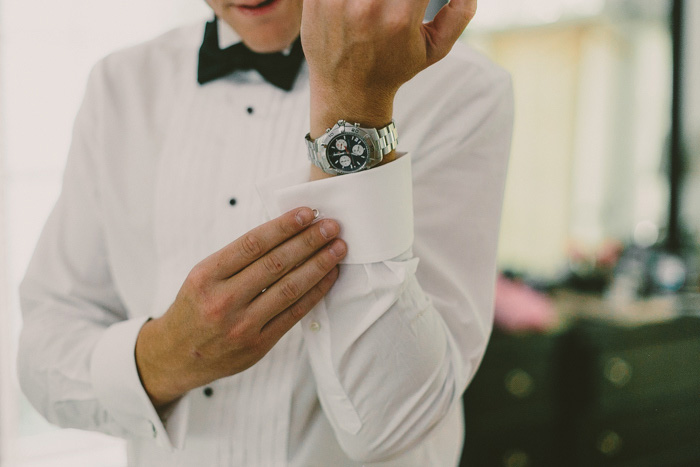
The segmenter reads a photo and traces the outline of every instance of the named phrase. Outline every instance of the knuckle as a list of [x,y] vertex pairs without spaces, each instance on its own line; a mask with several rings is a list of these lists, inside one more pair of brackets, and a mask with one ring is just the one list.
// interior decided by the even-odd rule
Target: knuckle
[[411,25],[408,19],[408,14],[396,14],[387,18],[385,25],[388,33],[392,34],[404,32],[410,29]]
[[242,342],[246,340],[246,330],[247,328],[243,322],[235,322],[229,329],[227,334],[228,338],[235,347],[239,347]]
[[294,281],[290,280],[286,280],[280,283],[280,292],[285,299],[292,301],[294,301],[298,299],[300,295],[300,289],[298,285]]
[[187,282],[198,290],[200,290],[205,287],[208,281],[208,272],[205,266],[204,267],[201,263],[194,266],[191,270],[187,278]]
[[300,301],[297,302],[289,308],[289,312],[292,319],[296,322],[302,319],[306,314],[309,310],[307,306]]
[[373,0],[367,0],[363,1],[358,1],[353,5],[353,9],[357,19],[363,19],[368,20],[376,17],[376,13],[379,6],[377,2]]
[[294,227],[298,225],[295,220],[293,221],[289,221],[285,219],[278,223],[278,229],[280,234],[285,237],[290,237],[296,233],[296,228]]
[[246,319],[241,319],[234,324],[230,329],[228,334],[233,345],[237,348],[245,348],[249,349],[256,346],[258,333],[254,331],[256,330],[254,323]]
[[302,237],[305,245],[308,249],[313,250],[317,249],[317,243],[315,235],[313,231],[309,230],[309,231],[305,233]]
[[251,233],[247,233],[241,238],[240,247],[240,253],[247,259],[255,259],[261,255],[263,250],[262,245],[259,239],[255,235]]
[[210,300],[212,292],[211,280],[207,268],[197,265],[190,271],[183,287],[182,292],[187,296],[189,300],[200,306],[206,306]]
[[284,271],[284,265],[275,253],[269,253],[262,258],[262,263],[267,272],[272,275],[278,275]]
[[209,323],[216,323],[220,322],[223,316],[222,309],[221,307],[213,305],[209,305],[204,307],[202,311],[202,315],[205,321]]
[[330,259],[329,254],[321,254],[316,257],[314,263],[319,272],[326,274],[333,266],[336,263]]
[[227,303],[219,297],[209,295],[209,296],[204,297],[202,304],[202,314],[206,321],[214,323],[222,321],[226,315],[227,309]]

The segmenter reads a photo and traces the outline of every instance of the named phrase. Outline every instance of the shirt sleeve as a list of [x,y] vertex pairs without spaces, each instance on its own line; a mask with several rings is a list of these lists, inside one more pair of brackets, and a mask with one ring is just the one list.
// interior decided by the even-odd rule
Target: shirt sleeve
[[102,130],[100,126],[101,102],[105,84],[98,65],[90,76],[85,97],[76,119],[60,196],[45,226],[20,288],[20,303],[23,315],[23,326],[19,341],[18,370],[21,387],[30,402],[50,422],[63,427],[92,430],[126,438],[139,437],[155,438],[161,446],[171,447],[170,438],[181,439],[183,434],[178,432],[179,420],[186,411],[176,407],[169,417],[174,420],[169,432],[156,412],[140,382],[134,356],[136,338],[146,318],[130,318],[115,288],[108,263],[101,218],[99,180],[95,162]]
[[320,304],[302,319],[303,333],[316,382],[319,399],[341,445],[350,457],[365,462],[377,462],[394,458],[422,441],[454,408],[481,361],[492,326],[497,241],[513,118],[510,78],[502,72],[467,99],[447,93],[442,102],[435,103],[445,118],[411,127],[430,136],[414,146],[415,150],[391,163],[361,173],[302,183],[298,175],[268,182],[259,190],[271,217],[302,204],[319,210],[322,216],[338,220],[349,250],[336,283]]

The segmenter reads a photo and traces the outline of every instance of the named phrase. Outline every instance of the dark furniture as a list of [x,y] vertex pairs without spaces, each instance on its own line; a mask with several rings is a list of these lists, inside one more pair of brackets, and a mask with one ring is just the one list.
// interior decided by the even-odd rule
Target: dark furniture
[[577,320],[565,331],[543,335],[511,335],[495,331],[482,364],[464,397],[466,426],[466,438],[461,467],[613,466],[620,467],[663,467],[700,466],[700,318],[687,317],[631,326],[596,320]]

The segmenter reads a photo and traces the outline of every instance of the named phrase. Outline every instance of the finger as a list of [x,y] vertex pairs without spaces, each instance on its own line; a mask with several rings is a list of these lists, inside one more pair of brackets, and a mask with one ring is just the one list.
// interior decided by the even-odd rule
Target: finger
[[476,12],[477,6],[477,0],[450,0],[436,15],[433,20],[423,25],[429,46],[428,51],[428,61],[432,63],[436,62],[442,58],[448,53],[464,31]]
[[204,260],[203,265],[211,270],[215,279],[225,279],[237,273],[283,242],[293,237],[309,226],[317,215],[317,212],[307,207],[295,209],[253,229]]
[[259,322],[261,328],[281,312],[291,307],[324,278],[338,263],[346,254],[346,245],[342,240],[336,239],[327,247],[320,250],[312,257],[271,286],[263,293],[258,295],[248,308],[249,312],[254,315],[253,319]]
[[[329,219],[325,219],[308,228],[294,237],[284,242],[230,279],[226,285],[239,303],[249,303],[263,290],[276,283],[295,267],[309,259],[338,235],[340,230],[338,223]],[[315,280],[320,280],[337,261],[331,263],[330,259],[323,273]],[[326,256],[315,258],[317,262],[324,261]],[[287,305],[277,310],[285,309]]]
[[265,341],[269,342],[273,344],[283,335],[287,332],[298,322],[312,309],[313,309],[328,292],[336,281],[339,273],[338,267],[334,267],[328,274],[295,303],[274,317],[264,325],[261,331],[261,338]]

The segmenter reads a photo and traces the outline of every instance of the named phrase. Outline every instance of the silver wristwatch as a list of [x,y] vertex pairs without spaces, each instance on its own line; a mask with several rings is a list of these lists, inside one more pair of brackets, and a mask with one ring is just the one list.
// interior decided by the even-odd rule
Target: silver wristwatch
[[327,173],[335,175],[354,173],[374,167],[382,161],[384,156],[396,149],[398,142],[396,127],[393,121],[385,127],[379,129],[371,128],[363,128],[358,124],[352,124],[340,119],[336,125],[326,130],[325,134],[315,140],[311,139],[308,133],[306,137],[309,161]]

